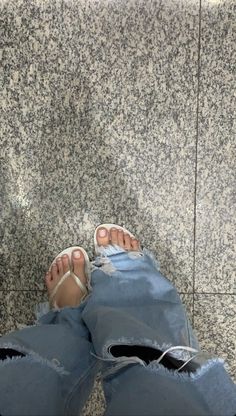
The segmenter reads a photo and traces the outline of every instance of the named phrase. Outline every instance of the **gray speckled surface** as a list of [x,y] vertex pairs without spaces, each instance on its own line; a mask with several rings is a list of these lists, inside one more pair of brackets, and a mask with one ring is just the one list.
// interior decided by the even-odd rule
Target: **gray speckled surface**
[[0,291],[0,334],[2,335],[25,326],[28,325],[33,325],[35,320],[34,309],[35,304],[46,300],[44,292],[38,291]]
[[229,371],[236,381],[236,342],[235,338],[236,326],[236,295],[195,294],[194,297],[195,321],[195,330],[202,348],[225,359],[227,364],[229,365]]
[[235,61],[236,57],[235,34],[235,0],[230,0],[213,3],[207,0],[202,0],[201,47],[201,75],[200,82],[199,115],[198,161],[197,184],[196,229],[196,290],[200,292],[236,293],[235,241],[236,229],[236,218],[235,214],[236,198],[236,130],[235,119],[236,115],[235,88]]
[[83,409],[82,414],[82,416],[102,416],[104,413],[106,407],[104,394],[101,382],[97,379],[95,382],[93,390],[86,404]]
[[[3,38],[5,45],[3,56],[5,81],[3,90],[5,115],[3,147],[11,178],[8,184],[12,204],[23,214],[21,256],[23,264],[28,263],[17,281],[9,277],[6,283],[10,289],[34,288],[34,281],[40,282],[42,269],[48,267],[48,253],[53,256],[60,248],[79,240],[91,250],[92,234],[95,225],[105,220],[124,224],[131,228],[160,258],[162,271],[175,282],[181,291],[192,292],[193,256],[193,237],[195,143],[193,132],[196,128],[197,69],[198,37],[198,7],[193,0],[187,6],[184,1],[160,3],[143,1],[115,2],[104,1],[97,2],[27,2],[21,1],[5,3],[3,8],[6,30]],[[39,274],[35,269],[33,256],[37,252],[40,265]]]
[[[234,1],[201,0],[178,0],[144,0],[112,1],[106,0],[54,0],[2,0],[0,4],[3,33],[2,37],[3,88],[1,121],[0,174],[0,294],[1,334],[31,322],[33,306],[37,301],[46,299],[43,276],[55,255],[69,245],[82,244],[92,258],[94,227],[103,221],[123,224],[140,238],[144,245],[158,256],[162,272],[176,284],[204,347],[212,349],[226,358],[231,366],[231,374],[235,374],[235,324],[233,318],[236,288],[234,247],[235,241],[235,124],[233,65],[235,58],[235,45],[233,41]],[[104,408],[104,399],[98,382],[83,415],[102,415]],[[201,31],[199,40],[199,18]]]

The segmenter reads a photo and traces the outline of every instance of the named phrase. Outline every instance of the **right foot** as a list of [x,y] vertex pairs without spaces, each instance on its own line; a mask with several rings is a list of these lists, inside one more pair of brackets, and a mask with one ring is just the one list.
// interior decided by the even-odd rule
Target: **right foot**
[[[79,305],[84,295],[84,293],[81,289],[77,284],[72,276],[68,276],[58,289],[53,300],[56,301],[57,305],[61,308],[67,306],[74,307]],[[70,264],[68,255],[64,254],[62,257],[58,257],[50,269],[46,274],[45,281],[48,291],[49,298],[53,290],[66,272],[70,271]],[[75,274],[79,277],[82,283],[86,286],[87,278],[85,272],[85,260],[84,255],[82,251],[77,249],[72,252],[72,260],[73,270]]]
[[122,230],[115,228],[114,227],[109,230],[103,227],[99,227],[97,231],[96,236],[97,242],[99,246],[117,245],[124,249],[128,251],[140,251],[140,244],[138,239],[130,237],[130,235]]

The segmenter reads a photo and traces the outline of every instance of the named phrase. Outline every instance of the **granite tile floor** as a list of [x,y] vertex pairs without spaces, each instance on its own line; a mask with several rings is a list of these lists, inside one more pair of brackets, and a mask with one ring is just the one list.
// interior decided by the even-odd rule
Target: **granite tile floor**
[[[236,305],[235,240],[236,229],[235,204],[235,157],[236,153],[234,89],[235,83],[234,65],[236,54],[234,36],[235,0],[116,0],[53,0],[1,0],[2,75],[0,173],[0,298],[1,334],[33,322],[34,304],[46,299],[43,277],[54,256],[65,247],[80,243],[93,258],[93,229],[102,222],[112,222],[124,225],[138,236],[146,247],[158,257],[162,273],[176,285],[186,306],[202,347],[225,358],[232,376],[236,378]],[[101,415],[105,409],[101,387],[98,382],[83,415]]]

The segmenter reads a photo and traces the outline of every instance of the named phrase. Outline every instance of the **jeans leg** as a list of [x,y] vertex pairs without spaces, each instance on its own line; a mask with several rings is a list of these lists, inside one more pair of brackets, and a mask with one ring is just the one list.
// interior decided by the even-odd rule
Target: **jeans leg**
[[[59,310],[52,310],[42,316],[37,320],[35,325],[7,334],[0,338],[0,349],[2,353],[2,360],[0,360],[0,413],[4,416],[26,416],[30,415],[41,416],[78,415],[81,410],[91,391],[96,374],[99,370],[100,364],[92,354],[94,350],[92,346],[89,333],[81,318],[81,314],[87,302],[83,302],[79,307],[73,308],[66,307]],[[9,349],[19,352],[21,356],[10,355],[9,357],[4,357],[4,350],[8,353]]]
[[[233,416],[236,409],[236,388],[224,368],[223,360],[202,355],[196,338],[187,317],[185,309],[174,286],[159,273],[155,260],[151,254],[145,250],[141,253],[134,252],[130,253],[116,247],[108,247],[101,256],[96,259],[92,276],[93,293],[81,315],[91,334],[95,352],[103,364],[103,378],[105,395],[107,402],[106,416],[183,415],[216,415]],[[167,356],[184,364],[189,360],[188,369],[180,374],[177,368],[169,369],[163,362],[157,360],[165,350],[182,345],[181,349],[172,349]],[[142,347],[146,347],[146,356],[150,353],[150,361],[146,361],[136,351]],[[192,348],[196,350],[194,355],[187,350]],[[129,348],[129,354],[124,354],[124,348]],[[157,350],[156,358],[152,351]]]
[[168,370],[154,363],[145,367],[138,364],[134,364],[126,367],[110,376],[104,377],[103,384],[107,405],[105,416],[217,416],[236,416],[236,388],[220,361],[210,361],[200,368],[196,374],[189,375]]

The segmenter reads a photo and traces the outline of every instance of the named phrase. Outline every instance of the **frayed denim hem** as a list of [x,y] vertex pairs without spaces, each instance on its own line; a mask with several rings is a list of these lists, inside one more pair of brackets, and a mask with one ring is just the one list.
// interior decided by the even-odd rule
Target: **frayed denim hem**
[[42,357],[33,351],[26,348],[25,347],[10,343],[4,343],[1,345],[0,343],[0,349],[12,349],[23,354],[25,354],[25,357],[17,356],[11,358],[9,357],[1,361],[0,362],[0,367],[3,367],[13,362],[16,364],[19,362],[22,362],[22,360],[29,361],[33,363],[40,363],[44,366],[46,366],[54,370],[61,375],[69,375],[70,373],[64,369],[64,367],[60,365],[59,361],[57,359],[53,359],[50,361]]
[[213,367],[217,365],[223,366],[225,369],[225,362],[223,359],[219,358],[213,358],[205,362],[203,365],[193,372],[185,373],[183,372],[181,373],[176,370],[168,369],[166,367],[159,363],[157,364],[154,360],[145,367],[150,371],[158,373],[160,371],[166,375],[167,376],[174,378],[178,378],[179,381],[184,381],[182,382],[191,381],[195,381],[202,377],[203,376]]
[[[146,338],[137,338],[137,339],[132,337],[126,338],[128,337],[122,337],[117,340],[111,340],[107,341],[105,345],[103,347],[103,357],[111,358],[113,357],[111,353],[110,354],[110,350],[113,346],[122,345],[139,346],[143,346],[158,349],[156,350],[163,351],[163,352],[171,347],[173,347],[173,344],[169,343],[158,344],[157,342]],[[175,358],[184,361],[188,360],[191,356],[189,352],[184,350],[175,350],[168,353],[171,355]]]
[[[134,338],[120,337],[122,338],[107,341],[103,347],[102,352],[102,357],[93,354],[97,359],[107,363],[109,367],[109,363],[112,368],[106,368],[103,374],[103,377],[114,374],[122,368],[132,364],[139,364],[146,368],[157,371],[158,369],[163,368],[167,371],[168,374],[179,374],[179,369],[171,370],[167,369],[157,359],[148,364],[140,358],[136,356],[132,356],[126,357],[127,356],[114,357],[110,352],[112,347],[120,345],[139,346],[154,348],[165,354],[167,353],[175,358],[184,362],[185,364],[189,361],[193,360],[198,363],[199,369],[193,372],[195,380],[200,369],[209,368],[211,367],[205,363],[213,364],[218,363],[224,364],[226,369],[227,365],[224,360],[213,356],[206,352],[197,350],[187,346],[175,346],[169,343],[158,344],[157,342],[144,338]],[[202,375],[201,371],[199,375]]]
[[91,262],[91,274],[97,269],[101,269],[106,274],[110,275],[116,271],[116,269],[110,258],[111,256],[123,253],[126,253],[128,258],[131,260],[135,260],[146,256],[150,261],[153,267],[159,272],[160,270],[160,264],[152,253],[148,249],[144,248],[140,251],[128,251],[122,248],[117,245],[110,245],[106,247],[100,247],[99,254],[94,261]]

